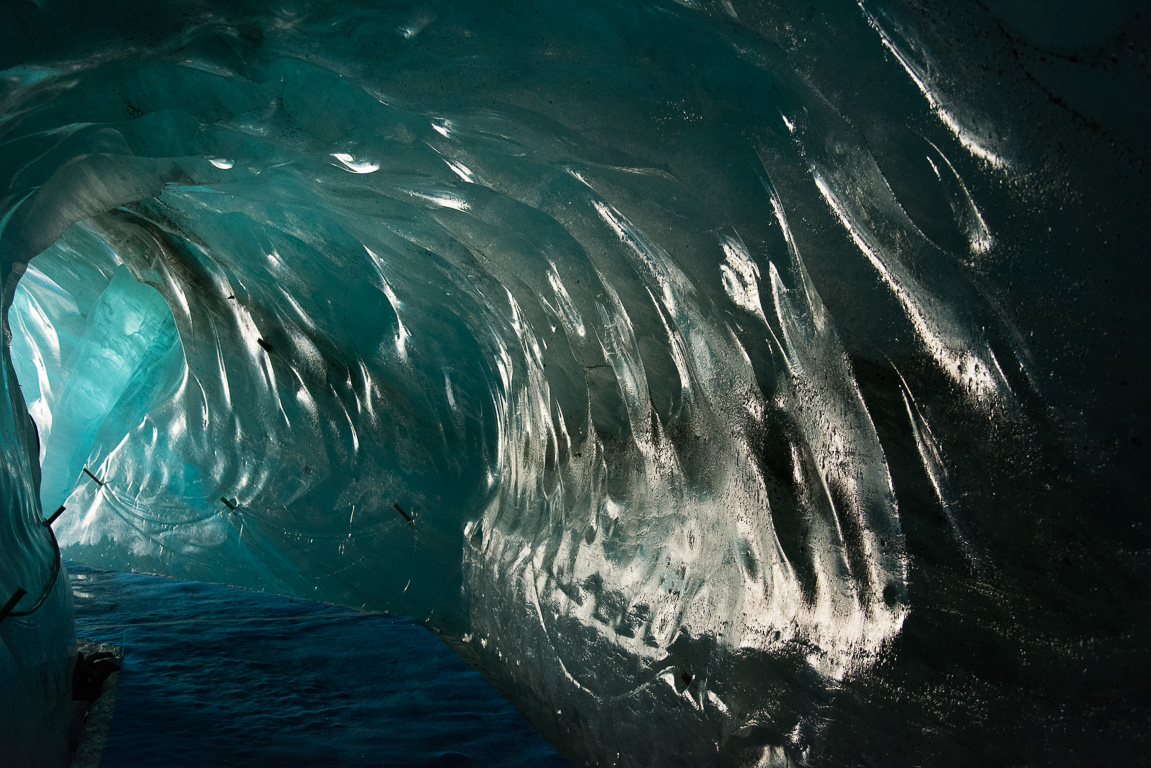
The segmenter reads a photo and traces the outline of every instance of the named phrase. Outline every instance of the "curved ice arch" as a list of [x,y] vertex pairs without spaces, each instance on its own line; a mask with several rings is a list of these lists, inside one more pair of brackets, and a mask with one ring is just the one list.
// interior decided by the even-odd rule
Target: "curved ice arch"
[[[536,633],[555,656],[535,656],[528,677],[562,672],[574,697],[689,696],[705,723],[756,705],[727,690],[721,666],[681,692],[679,644],[709,642],[736,654],[801,655],[813,675],[835,681],[867,667],[898,630],[907,610],[906,557],[886,461],[837,337],[803,267],[779,199],[764,191],[761,203],[774,212],[775,255],[753,257],[734,230],[708,245],[715,267],[703,288],[678,265],[697,256],[668,252],[611,202],[611,187],[636,172],[546,160],[492,139],[491,114],[454,116],[443,124],[348,90],[346,98],[420,139],[370,172],[348,176],[344,153],[308,154],[259,136],[241,153],[228,133],[222,146],[180,163],[106,154],[73,159],[16,208],[8,234],[17,247],[64,223],[54,199],[67,191],[82,218],[36,260],[37,279],[14,305],[15,324],[40,329],[33,368],[44,382],[36,410],[53,414],[45,440],[86,433],[65,471],[50,470],[41,495],[83,510],[56,525],[67,552],[85,561],[220,581],[410,613],[471,642],[486,664],[499,667],[503,650]],[[115,312],[133,314],[131,295],[164,295],[167,307],[117,360],[118,384],[96,403],[67,371],[77,359],[110,360]],[[90,292],[93,269],[108,283],[77,338],[47,338],[70,323],[65,305],[54,322],[36,298]],[[444,158],[461,146],[477,176],[495,180],[529,167],[554,188],[551,198],[519,197],[532,189],[471,184]],[[727,324],[715,322],[720,300],[752,312],[771,357],[754,362]],[[628,673],[585,661],[589,643],[626,658]],[[326,82],[330,75],[293,64],[297,80]],[[672,380],[650,379],[652,359],[676,371]],[[108,129],[77,129],[97,141],[111,141]],[[130,385],[136,370],[151,370],[149,384]],[[325,292],[308,289],[314,274],[325,274]],[[765,465],[765,450],[783,457],[782,467]],[[103,484],[76,478],[88,466]],[[782,540],[777,516],[790,520]]]
[[[821,708],[847,689],[846,709],[867,704],[871,673],[925,605],[942,632],[969,633],[961,619],[991,611],[1006,627],[1041,589],[1025,575],[1043,549],[1009,573],[1026,515],[981,530],[971,522],[1048,502],[1066,524],[1069,504],[1041,462],[1061,455],[1027,337],[978,282],[971,264],[1003,268],[1002,237],[985,218],[987,197],[1034,217],[1022,200],[994,190],[1016,171],[1018,134],[1000,133],[960,104],[973,99],[909,25],[872,4],[832,18],[843,53],[812,66],[792,30],[733,2],[714,8],[553,8],[536,23],[463,8],[437,15],[396,7],[361,16],[328,9],[311,18],[283,10],[231,20],[226,11],[153,38],[149,57],[129,50],[4,71],[2,261],[8,319],[29,330],[39,415],[49,439],[72,425],[48,404],[93,307],[117,273],[134,277],[107,296],[163,296],[180,343],[165,343],[166,314],[150,311],[156,342],[130,358],[154,374],[127,381],[84,458],[105,484],[63,485],[77,511],[57,524],[68,551],[84,559],[412,613],[460,644],[569,752],[604,761],[799,761],[827,746]],[[37,521],[34,436],[12,383],[5,431],[14,559],[0,582],[47,583],[52,545]],[[40,655],[0,667],[4,681],[40,667],[63,680],[66,597],[54,589],[44,645],[30,629],[7,646]],[[916,509],[934,588],[912,595],[906,508]],[[1004,597],[989,608],[981,580],[939,586],[953,553]],[[1042,449],[1016,480],[987,469],[1033,441]],[[866,98],[836,91],[844,60],[874,80]],[[954,715],[928,708],[910,719],[927,734]],[[939,531],[923,522],[924,495],[942,510]],[[661,40],[650,61],[631,54],[641,40]],[[985,650],[979,631],[946,642]],[[895,502],[896,472],[913,503]],[[932,655],[907,653],[901,672]],[[866,738],[886,738],[875,714]],[[1058,622],[1029,624],[1061,638]],[[517,64],[491,64],[493,49]],[[1051,653],[1044,636],[1028,652]]]

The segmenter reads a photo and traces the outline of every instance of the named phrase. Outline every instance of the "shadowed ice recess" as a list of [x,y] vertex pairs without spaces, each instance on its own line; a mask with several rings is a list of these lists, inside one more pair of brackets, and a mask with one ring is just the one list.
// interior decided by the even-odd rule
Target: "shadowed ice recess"
[[[962,765],[1131,760],[1146,745],[1148,673],[1134,661],[1148,650],[1146,491],[1135,479],[1146,464],[1146,207],[1146,26],[1131,7],[1087,12],[1067,3],[1040,14],[1006,2],[941,13],[917,2],[409,3],[212,3],[16,3],[0,13],[0,229],[9,361],[3,447],[7,514],[0,586],[24,585],[30,608],[56,557],[38,518],[67,505],[53,527],[64,556],[90,565],[210,581],[416,617],[474,660],[550,740],[578,763],[633,765]],[[63,578],[42,609],[57,629],[4,622],[13,681],[35,667],[64,676],[69,603]],[[35,739],[51,740],[53,691],[19,709]]]

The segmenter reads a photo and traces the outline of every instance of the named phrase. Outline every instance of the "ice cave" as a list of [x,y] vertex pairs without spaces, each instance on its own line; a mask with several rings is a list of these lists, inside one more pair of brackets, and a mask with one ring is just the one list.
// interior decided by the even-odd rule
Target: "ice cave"
[[515,2],[282,0],[8,0],[0,5],[0,258],[4,317],[0,489],[0,765],[62,766],[75,641],[69,580],[60,559],[409,615],[469,657],[545,737],[577,765],[665,766],[1125,765],[1145,760],[1151,739],[1151,578],[1148,515],[1148,290],[1151,11],[1139,3],[887,0],[519,0]]

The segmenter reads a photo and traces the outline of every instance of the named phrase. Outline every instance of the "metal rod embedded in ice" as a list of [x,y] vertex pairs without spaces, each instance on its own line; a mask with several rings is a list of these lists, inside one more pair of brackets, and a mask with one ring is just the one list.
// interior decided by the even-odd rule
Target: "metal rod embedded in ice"
[[0,610],[0,622],[2,622],[12,611],[19,602],[27,593],[22,587],[18,587],[13,595],[5,605]]
[[47,519],[43,521],[44,525],[51,527],[52,525],[60,516],[66,509],[65,505],[60,505],[56,511]]

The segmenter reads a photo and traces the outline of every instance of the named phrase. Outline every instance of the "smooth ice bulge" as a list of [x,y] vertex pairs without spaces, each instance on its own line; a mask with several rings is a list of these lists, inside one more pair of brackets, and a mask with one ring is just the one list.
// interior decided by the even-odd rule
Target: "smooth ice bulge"
[[[179,350],[176,329],[166,301],[153,287],[137,282],[126,268],[119,267],[96,302],[81,317],[86,326],[78,338],[62,337],[55,329],[80,314],[71,296],[41,274],[28,281],[41,280],[42,295],[63,301],[51,309],[65,313],[60,323],[37,302],[37,293],[22,291],[15,300],[10,318],[24,333],[13,355],[21,381],[35,382],[36,399],[29,404],[29,412],[38,415],[41,473],[41,507],[52,510],[64,502],[86,465],[99,431],[122,433],[134,416],[143,415],[156,396],[157,371],[166,355]],[[45,353],[54,357],[45,361]]]
[[[214,581],[415,616],[477,662],[549,738],[578,761],[630,765],[1042,762],[1054,755],[1122,755],[1147,738],[1124,723],[1146,675],[1127,662],[1146,648],[1146,537],[1134,514],[1146,494],[1133,481],[1147,405],[1134,394],[1150,360],[1114,331],[1145,316],[1136,246],[1148,233],[1134,210],[1146,143],[1107,95],[1148,89],[1136,73],[1137,24],[1109,31],[1114,58],[1100,58],[1099,29],[1059,40],[1009,7],[929,14],[913,4],[864,2],[814,10],[783,3],[546,3],[493,7],[457,3],[140,5],[124,0],[96,7],[51,2],[11,11],[0,27],[0,247],[12,365],[4,441],[14,564],[0,566],[0,586],[47,583],[54,550],[36,515],[67,503],[53,530],[68,557],[95,565]],[[67,656],[43,644],[39,659],[0,666],[3,681],[37,666],[62,676]],[[17,616],[0,624],[9,648],[32,647],[38,635]],[[64,649],[67,618],[62,594],[49,630]]]

